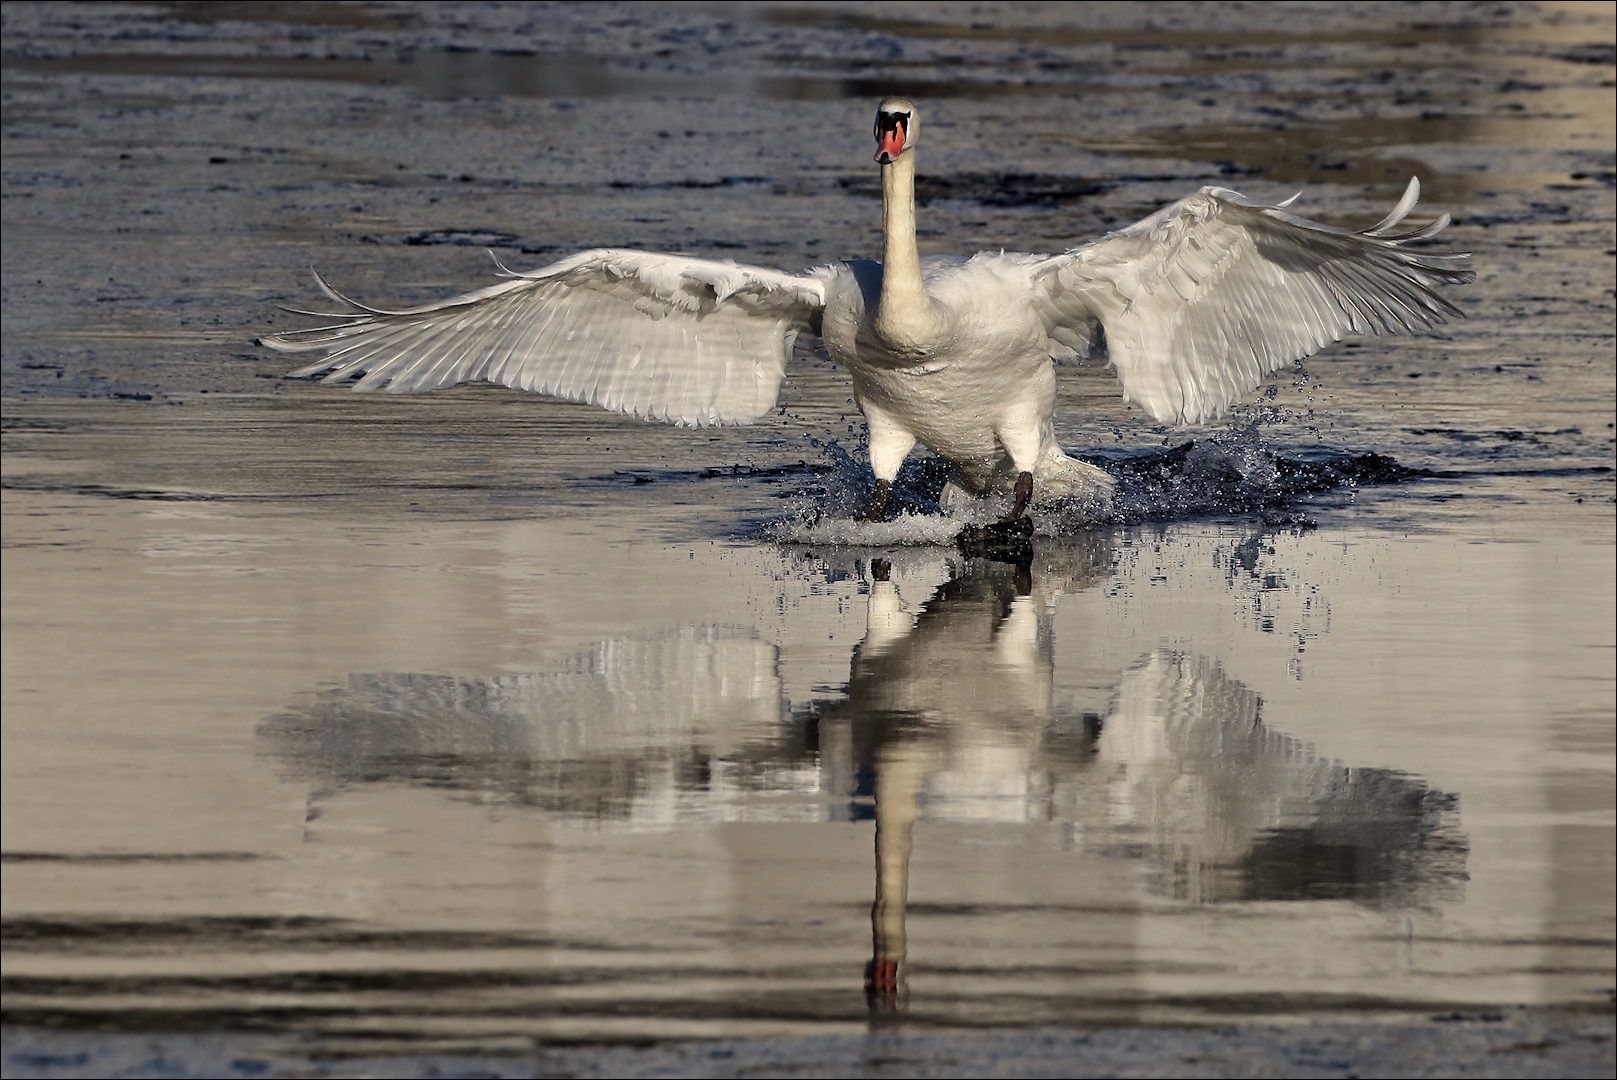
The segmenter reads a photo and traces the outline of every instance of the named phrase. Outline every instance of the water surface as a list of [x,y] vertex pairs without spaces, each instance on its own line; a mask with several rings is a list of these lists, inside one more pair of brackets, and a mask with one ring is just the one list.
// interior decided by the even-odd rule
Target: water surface
[[[120,12],[12,4],[5,12],[4,901],[6,1023],[74,1030],[299,1032],[342,1052],[505,1051],[547,1042],[1088,1025],[1500,1016],[1525,1006],[1609,1016],[1613,979],[1613,478],[1611,21],[1549,7],[1340,8],[1307,33],[1244,24],[1239,9],[1107,7],[896,23],[871,10],[559,8],[542,25],[522,9],[311,8],[211,23],[214,6]],[[1154,429],[1103,370],[1062,370],[1061,441],[1123,476],[1129,513],[1093,530],[1049,520],[1019,560],[968,558],[926,506],[936,472],[918,460],[905,476],[911,519],[863,533],[846,518],[863,494],[857,414],[843,373],[804,351],[779,413],[753,428],[690,432],[482,386],[399,400],[291,381],[251,337],[294,322],[309,263],[367,302],[411,302],[483,281],[483,245],[524,266],[587,245],[687,250],[788,267],[875,251],[879,216],[867,147],[870,98],[892,89],[928,96],[922,242],[929,250],[1060,249],[1210,182],[1273,198],[1305,186],[1302,212],[1338,223],[1374,221],[1414,171],[1480,274],[1453,297],[1471,317],[1422,339],[1353,339],[1276,378],[1229,425]]]

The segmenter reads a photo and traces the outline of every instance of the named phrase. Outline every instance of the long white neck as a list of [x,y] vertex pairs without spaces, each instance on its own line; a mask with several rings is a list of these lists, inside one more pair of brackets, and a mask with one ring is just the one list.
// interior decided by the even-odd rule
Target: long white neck
[[875,330],[885,343],[901,351],[923,354],[937,332],[937,319],[922,280],[916,235],[914,189],[914,150],[900,153],[896,160],[882,166],[884,222],[884,249],[881,291],[874,321]]

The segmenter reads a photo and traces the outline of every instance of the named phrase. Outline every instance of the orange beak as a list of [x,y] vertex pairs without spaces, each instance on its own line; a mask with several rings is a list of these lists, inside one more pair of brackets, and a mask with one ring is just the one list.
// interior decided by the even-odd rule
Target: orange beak
[[897,160],[903,149],[906,138],[905,125],[901,120],[893,129],[878,132],[877,136],[878,146],[878,151],[874,158],[877,162],[885,165]]

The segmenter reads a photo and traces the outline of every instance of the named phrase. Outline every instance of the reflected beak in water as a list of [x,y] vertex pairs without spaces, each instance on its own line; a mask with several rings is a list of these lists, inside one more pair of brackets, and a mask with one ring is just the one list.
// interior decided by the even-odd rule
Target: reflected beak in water
[[891,958],[877,958],[868,962],[865,971],[865,989],[867,997],[873,1006],[888,1007],[895,1005],[899,991],[898,974],[899,960]]

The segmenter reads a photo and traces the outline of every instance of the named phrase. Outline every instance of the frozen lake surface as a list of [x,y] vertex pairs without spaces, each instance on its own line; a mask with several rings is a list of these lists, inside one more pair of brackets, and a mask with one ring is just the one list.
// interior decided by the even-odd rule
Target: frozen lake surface
[[[475,1059],[484,1068],[734,1075],[1023,1071],[1326,1075],[1331,1053],[1372,1075],[1606,1075],[1612,1064],[1614,874],[1614,31],[1609,5],[993,5],[748,5],[6,5],[4,18],[3,913],[7,1077],[137,1069],[160,1050],[213,1076],[260,1062]],[[256,335],[301,324],[312,264],[348,294],[383,307],[423,302],[491,281],[485,247],[521,268],[596,245],[675,250],[787,268],[879,253],[880,200],[868,129],[875,98],[904,92],[928,111],[919,178],[922,253],[1064,249],[1213,183],[1343,226],[1374,222],[1417,173],[1430,211],[1455,215],[1439,245],[1475,253],[1478,282],[1447,294],[1469,317],[1425,338],[1352,338],[1275,377],[1226,424],[1158,429],[1100,368],[1061,368],[1061,444],[1119,475],[1125,513],[1102,529],[1045,520],[1021,564],[964,557],[932,505],[942,474],[919,454],[902,477],[899,521],[860,527],[862,427],[845,374],[802,347],[778,412],[752,428],[679,430],[489,386],[394,398],[293,381]],[[866,994],[871,959],[903,959],[897,992]],[[638,1044],[715,1039],[718,1057]]]

